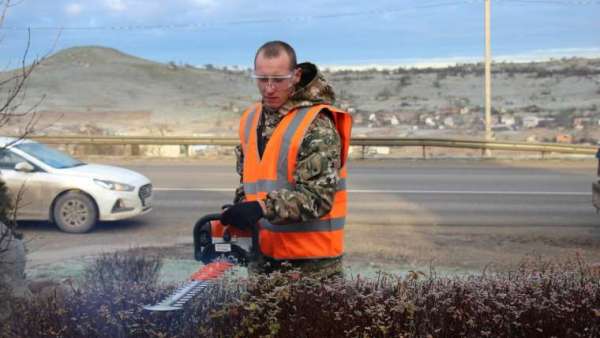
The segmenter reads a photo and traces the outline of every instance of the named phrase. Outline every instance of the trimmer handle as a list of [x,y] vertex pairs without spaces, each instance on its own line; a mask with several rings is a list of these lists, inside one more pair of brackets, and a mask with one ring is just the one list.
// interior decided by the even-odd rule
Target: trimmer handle
[[[206,215],[201,218],[195,223],[193,231],[194,247],[194,258],[197,260],[207,264],[220,257],[233,257],[239,264],[244,265],[250,260],[255,259],[258,252],[258,227],[253,227],[251,232],[237,229],[237,228],[223,225],[215,222],[220,220],[221,214],[216,213]],[[217,238],[216,242],[212,239]]]
[[220,220],[221,214],[217,213],[208,214],[200,218],[195,224],[193,229],[194,251],[194,258],[198,261],[202,261],[206,264],[213,258],[209,258],[208,252],[212,247],[211,222],[212,221]]

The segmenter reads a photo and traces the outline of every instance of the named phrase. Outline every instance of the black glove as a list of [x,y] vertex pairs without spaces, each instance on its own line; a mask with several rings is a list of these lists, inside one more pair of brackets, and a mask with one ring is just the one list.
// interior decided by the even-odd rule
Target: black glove
[[244,202],[236,204],[228,208],[221,214],[220,221],[223,225],[231,225],[242,230],[250,230],[254,227],[256,223],[263,215],[262,209],[258,201],[253,201],[251,202]]

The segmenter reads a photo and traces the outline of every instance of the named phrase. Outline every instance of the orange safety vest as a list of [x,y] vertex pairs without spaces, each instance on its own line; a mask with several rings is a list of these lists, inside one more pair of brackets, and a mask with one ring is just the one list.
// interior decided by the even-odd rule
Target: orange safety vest
[[275,129],[265,148],[261,159],[258,152],[257,129],[263,107],[259,102],[245,111],[241,119],[239,132],[244,158],[242,179],[246,200],[251,201],[265,198],[269,192],[281,189],[293,190],[295,185],[293,176],[296,169],[297,155],[306,131],[321,110],[326,109],[332,113],[334,123],[341,139],[341,167],[339,173],[340,178],[331,211],[317,220],[279,225],[275,225],[264,219],[259,220],[259,246],[263,255],[279,260],[288,259],[312,259],[337,257],[343,255],[343,231],[347,209],[346,179],[347,175],[346,163],[350,141],[352,119],[350,114],[325,104],[291,110],[284,116]]

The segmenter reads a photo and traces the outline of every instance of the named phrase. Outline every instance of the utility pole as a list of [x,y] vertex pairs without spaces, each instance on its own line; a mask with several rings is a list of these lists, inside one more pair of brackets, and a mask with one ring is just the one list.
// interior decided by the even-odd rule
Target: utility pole
[[[491,0],[485,0],[485,141],[492,141],[493,138],[491,130],[491,35],[490,31],[491,9]],[[490,156],[491,154],[490,150],[486,148],[484,156]]]

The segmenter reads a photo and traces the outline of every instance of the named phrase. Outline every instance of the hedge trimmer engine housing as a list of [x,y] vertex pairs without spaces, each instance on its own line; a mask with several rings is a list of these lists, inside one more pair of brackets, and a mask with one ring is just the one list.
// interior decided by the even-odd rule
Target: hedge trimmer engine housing
[[210,214],[203,217],[196,222],[193,233],[194,241],[194,256],[196,260],[207,264],[220,258],[227,259],[241,265],[247,265],[249,259],[250,259],[257,242],[256,236],[250,231],[241,230],[231,226],[226,226],[220,223],[220,214]]

